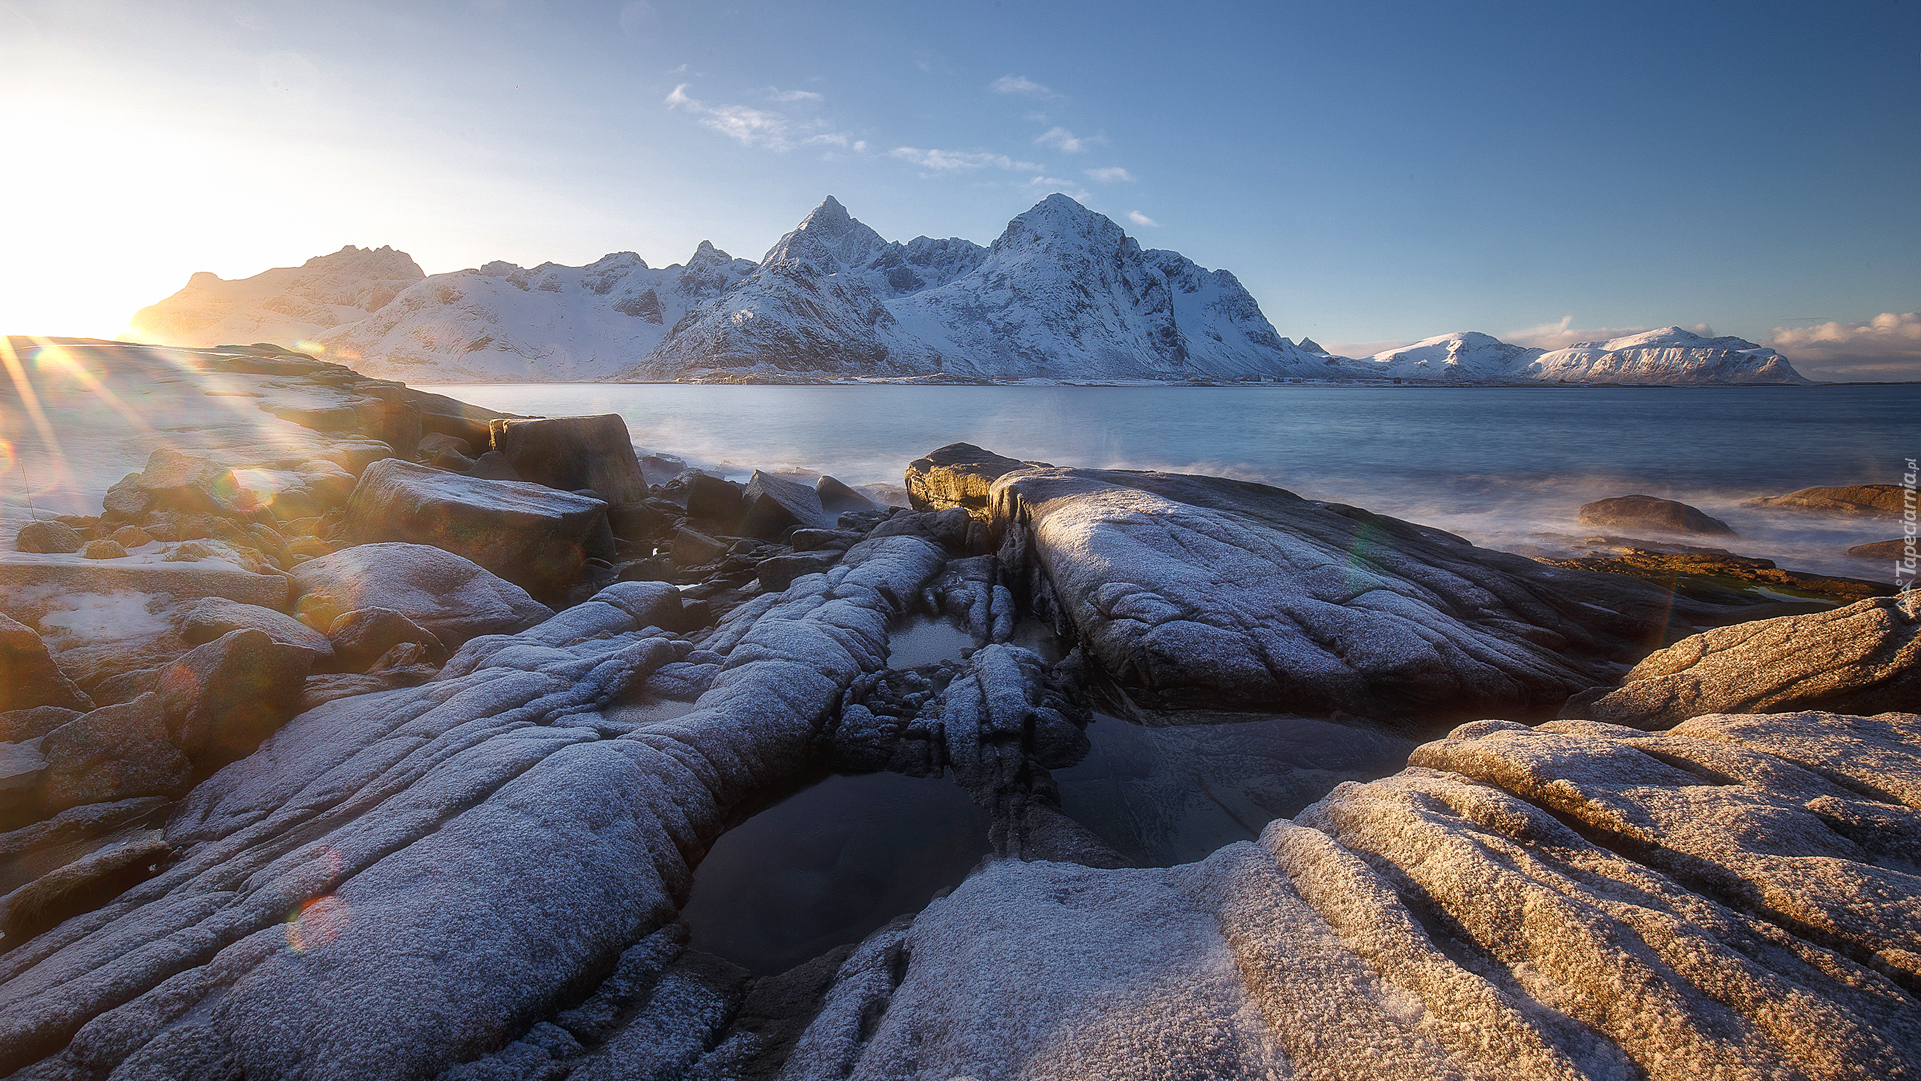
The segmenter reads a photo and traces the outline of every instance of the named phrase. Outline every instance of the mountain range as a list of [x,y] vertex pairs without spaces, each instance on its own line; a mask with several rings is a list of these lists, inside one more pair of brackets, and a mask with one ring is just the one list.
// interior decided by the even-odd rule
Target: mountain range
[[1110,219],[1056,193],[1019,216],[987,247],[956,238],[888,242],[829,196],[757,262],[732,257],[704,241],[686,263],[655,269],[631,251],[611,254],[583,267],[504,263],[428,276],[402,251],[353,247],[237,281],[199,272],[175,295],[135,313],[132,338],[191,347],[263,341],[328,355],[368,374],[420,383],[579,381],[815,382],[863,378],[972,382],[996,380],[1208,382],[1293,379],[1471,383],[1806,383],[1779,352],[1739,338],[1707,338],[1675,327],[1550,351],[1508,344],[1478,332],[1448,334],[1361,359],[1333,356],[1311,341],[1281,337],[1231,272],[1204,269],[1176,252],[1143,248]]

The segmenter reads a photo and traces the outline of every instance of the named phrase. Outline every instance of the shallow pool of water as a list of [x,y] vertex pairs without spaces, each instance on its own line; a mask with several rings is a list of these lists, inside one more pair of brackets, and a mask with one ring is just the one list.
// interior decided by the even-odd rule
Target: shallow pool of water
[[1401,770],[1416,740],[1328,721],[1299,718],[1231,719],[1169,727],[1148,727],[1099,713],[1086,730],[1093,749],[1074,767],[1052,771],[1062,796],[1063,810],[1132,862],[1165,867],[1200,859],[1227,843],[1255,838],[1269,820],[1295,815],[1343,781],[1378,778]]
[[681,915],[692,928],[691,946],[765,974],[782,971],[841,944],[857,941],[899,915],[920,911],[940,890],[958,885],[987,852],[990,818],[947,778],[919,779],[884,773],[831,777],[766,810],[721,837],[699,867],[690,899]]
[[889,628],[888,636],[889,651],[887,665],[893,669],[908,669],[946,661],[957,662],[961,660],[961,650],[976,644],[967,630],[947,618],[912,615],[896,620]]

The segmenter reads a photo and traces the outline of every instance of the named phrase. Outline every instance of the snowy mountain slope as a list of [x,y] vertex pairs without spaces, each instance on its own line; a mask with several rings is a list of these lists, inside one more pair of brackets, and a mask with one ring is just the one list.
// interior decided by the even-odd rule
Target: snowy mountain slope
[[1489,335],[1471,331],[1439,335],[1397,349],[1380,352],[1362,360],[1376,377],[1463,382],[1508,381],[1516,370],[1542,354],[1544,350],[1504,343]]
[[686,264],[654,269],[632,252],[611,254],[580,268],[547,263],[529,269],[498,261],[477,269],[435,275],[406,290],[373,315],[320,337],[334,357],[370,375],[414,381],[598,381],[613,377],[659,346],[688,312],[733,289],[757,266],[703,243]]
[[344,324],[364,319],[426,276],[410,256],[387,247],[366,250],[349,245],[334,254],[314,257],[299,267],[274,268],[245,279],[224,280],[209,272],[194,273],[185,287],[159,303],[139,310],[129,322],[136,337],[165,344],[190,347],[269,342],[289,346]]
[[733,258],[704,242],[687,264],[652,269],[634,252],[614,253],[584,267],[503,263],[428,277],[402,252],[353,248],[233,283],[199,273],[180,292],[136,315],[136,337],[168,344],[203,345],[258,341],[319,349],[368,373],[418,382],[607,380],[784,381],[861,378],[1236,380],[1288,378],[1464,383],[1570,382],[1693,383],[1806,382],[1778,352],[1737,338],[1707,338],[1673,327],[1544,353],[1473,332],[1443,335],[1355,361],[1279,335],[1232,273],[1204,269],[1174,251],[1143,249],[1113,221],[1057,193],[1020,214],[988,248],[957,238],[889,242],[829,196],[756,262]]
[[1562,382],[1707,383],[1808,383],[1777,350],[1735,337],[1707,338],[1674,326],[1543,353],[1516,371],[1524,379]]

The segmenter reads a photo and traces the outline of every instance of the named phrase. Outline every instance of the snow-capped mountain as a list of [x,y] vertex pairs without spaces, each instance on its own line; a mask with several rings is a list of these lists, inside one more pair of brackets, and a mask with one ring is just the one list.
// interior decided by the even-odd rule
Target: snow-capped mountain
[[370,375],[419,382],[601,381],[615,377],[661,344],[688,313],[733,289],[757,268],[755,262],[733,258],[704,241],[686,263],[655,269],[631,251],[611,254],[581,268],[548,263],[528,269],[498,260],[476,269],[431,276],[401,293],[376,313],[320,337],[332,356]]
[[664,380],[699,381],[811,381],[852,378],[1239,380],[1287,378],[1469,383],[1594,382],[1675,383],[1806,382],[1778,352],[1737,338],[1705,338],[1675,327],[1548,352],[1470,332],[1445,335],[1355,361],[1279,335],[1231,272],[1205,270],[1174,251],[1144,249],[1111,220],[1057,193],[1014,219],[990,247],[955,238],[888,242],[830,196],[756,262],[733,258],[704,242],[686,264],[653,269],[631,251],[612,254],[583,267],[494,264],[427,277],[404,252],[352,248],[235,282],[197,273],[181,291],[134,316],[136,338],[192,346],[266,341],[325,353],[374,375],[418,382]]
[[1600,383],[1617,382],[1650,383],[1811,383],[1795,371],[1787,359],[1774,349],[1731,336],[1709,338],[1672,326],[1661,329],[1574,346],[1540,354],[1520,369],[1526,378],[1543,381]]
[[1675,326],[1551,351],[1505,343],[1479,332],[1459,332],[1430,338],[1401,348],[1377,353],[1358,362],[1374,377],[1462,383],[1527,383],[1531,382],[1669,384],[1810,383],[1777,351],[1736,337],[1706,338]]
[[314,257],[299,267],[271,269],[245,279],[224,280],[209,272],[194,273],[185,287],[163,301],[136,312],[129,324],[142,340],[189,347],[270,342],[291,347],[304,340],[311,341],[328,330],[367,318],[426,276],[410,256],[387,247],[364,249],[349,245],[334,254]]

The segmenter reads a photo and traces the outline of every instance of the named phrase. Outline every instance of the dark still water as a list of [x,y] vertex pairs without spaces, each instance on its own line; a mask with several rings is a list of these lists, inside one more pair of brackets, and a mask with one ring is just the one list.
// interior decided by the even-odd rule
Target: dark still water
[[741,476],[754,467],[831,473],[851,483],[899,485],[906,463],[937,446],[964,440],[1013,457],[1069,466],[1153,469],[1221,475],[1273,484],[1312,498],[1342,501],[1459,532],[1480,543],[1523,550],[1546,542],[1537,533],[1592,534],[1574,518],[1581,502],[1636,492],[1684,500],[1730,522],[1742,535],[1731,549],[1800,568],[1875,578],[1892,570],[1841,555],[1846,546],[1897,536],[1899,524],[1809,518],[1741,507],[1744,499],[1816,485],[1897,482],[1905,458],[1921,454],[1921,385],[1808,388],[1354,388],[1287,386],[1203,388],[1119,387],[714,386],[601,384],[447,385],[431,389],[491,408],[536,415],[618,412],[625,417],[638,445]]

